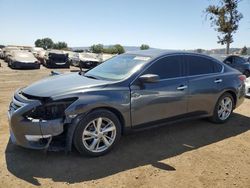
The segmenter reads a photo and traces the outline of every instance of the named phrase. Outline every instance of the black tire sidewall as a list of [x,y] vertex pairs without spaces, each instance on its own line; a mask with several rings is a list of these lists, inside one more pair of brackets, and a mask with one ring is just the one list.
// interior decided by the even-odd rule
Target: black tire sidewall
[[[116,145],[119,140],[121,136],[121,124],[119,120],[115,114],[107,110],[101,110],[96,110],[88,114],[80,120],[76,128],[74,133],[73,142],[75,147],[80,153],[81,154],[89,156],[95,157],[103,155],[107,153]],[[114,141],[110,147],[106,150],[102,152],[97,152],[99,153],[89,151],[84,145],[82,142],[82,134],[85,128],[88,124],[90,122],[99,117],[105,117],[111,120],[115,124],[116,128],[116,137]]]

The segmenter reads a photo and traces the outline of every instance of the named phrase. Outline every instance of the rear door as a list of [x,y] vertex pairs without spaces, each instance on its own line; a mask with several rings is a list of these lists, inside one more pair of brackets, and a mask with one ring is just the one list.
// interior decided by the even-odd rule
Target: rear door
[[222,66],[214,60],[204,56],[194,55],[187,55],[183,58],[186,62],[187,67],[188,83],[189,87],[188,100],[188,113],[195,113],[199,115],[210,113],[213,109],[220,91],[220,85],[223,84],[223,80],[221,76]]
[[173,56],[168,56],[161,59],[157,61],[140,75],[151,74],[157,74],[160,78],[159,82],[153,83],[145,83],[141,84],[137,79],[131,86],[131,112],[132,124],[133,126],[137,125],[165,119],[171,117],[187,113],[187,95],[188,85],[186,77],[183,77],[183,65],[182,56],[178,55]]

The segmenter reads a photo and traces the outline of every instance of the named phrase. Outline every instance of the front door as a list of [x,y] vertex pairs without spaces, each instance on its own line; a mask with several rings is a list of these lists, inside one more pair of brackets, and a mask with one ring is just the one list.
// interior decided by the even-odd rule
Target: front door
[[159,82],[153,83],[140,83],[138,80],[133,83],[130,88],[131,90],[131,115],[132,125],[134,126],[147,123],[165,119],[187,113],[187,100],[188,84],[186,78],[182,76],[183,71],[182,58],[179,54],[178,56],[171,56],[165,57],[155,62],[146,70],[141,75],[150,74],[157,74],[160,78]]

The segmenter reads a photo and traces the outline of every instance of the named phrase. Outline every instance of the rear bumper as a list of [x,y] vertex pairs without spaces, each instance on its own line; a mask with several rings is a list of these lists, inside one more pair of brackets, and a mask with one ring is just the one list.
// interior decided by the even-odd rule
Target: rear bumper
[[41,102],[37,100],[30,100],[24,97],[17,91],[14,96],[9,108],[8,114],[10,131],[10,135],[11,141],[15,144],[19,145],[26,148],[39,149],[43,149],[48,148],[53,136],[60,135],[63,131],[63,119],[48,120],[50,121],[43,120],[33,119],[25,117],[25,114],[36,107],[41,105]]
[[46,64],[48,67],[51,67],[66,68],[70,67],[70,63],[68,62],[59,62],[48,60],[47,59]]

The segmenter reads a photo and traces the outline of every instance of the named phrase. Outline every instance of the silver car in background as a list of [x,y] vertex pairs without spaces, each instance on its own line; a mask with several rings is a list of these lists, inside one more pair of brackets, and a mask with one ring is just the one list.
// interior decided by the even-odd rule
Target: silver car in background
[[8,66],[11,68],[20,69],[24,68],[31,69],[40,69],[40,62],[36,59],[32,53],[27,51],[21,50],[13,50],[9,55]]

